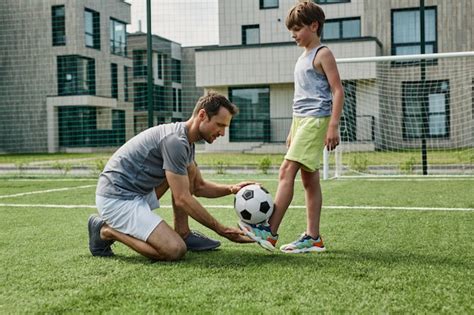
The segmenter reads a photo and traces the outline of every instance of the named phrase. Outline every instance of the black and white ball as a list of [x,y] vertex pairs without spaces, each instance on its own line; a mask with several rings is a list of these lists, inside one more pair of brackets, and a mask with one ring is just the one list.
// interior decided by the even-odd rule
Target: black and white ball
[[259,185],[254,184],[252,185],[248,185],[239,190],[234,199],[234,208],[239,218],[244,222],[251,224],[261,223],[267,220],[271,215],[273,211],[273,202],[272,197],[267,190]]

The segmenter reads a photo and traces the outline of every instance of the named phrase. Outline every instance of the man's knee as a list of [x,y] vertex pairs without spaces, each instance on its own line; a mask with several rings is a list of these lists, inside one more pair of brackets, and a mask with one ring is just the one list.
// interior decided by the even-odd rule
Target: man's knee
[[169,244],[168,248],[166,250],[166,260],[171,261],[176,261],[182,259],[185,255],[187,251],[187,249],[186,244],[181,239],[180,242],[176,242],[173,244]]
[[165,221],[162,221],[152,233],[148,239],[147,242],[156,250],[155,260],[175,261],[183,258],[187,250],[186,245],[182,238],[173,230],[169,226]]

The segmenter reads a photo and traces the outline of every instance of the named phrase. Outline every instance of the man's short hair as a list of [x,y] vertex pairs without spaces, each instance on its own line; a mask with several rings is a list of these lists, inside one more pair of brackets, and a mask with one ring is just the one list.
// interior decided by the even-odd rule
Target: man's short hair
[[321,7],[316,4],[312,1],[302,1],[291,8],[286,19],[285,23],[287,28],[291,31],[294,27],[298,27],[309,26],[314,22],[318,22],[318,26],[317,35],[320,37],[322,33],[323,27],[325,20],[325,16],[324,12]]
[[239,111],[237,106],[232,103],[224,96],[215,92],[211,91],[205,95],[200,97],[196,104],[193,112],[193,116],[197,116],[198,112],[202,109],[204,109],[209,119],[213,116],[218,114],[220,107],[224,107],[230,112],[232,116],[236,115]]

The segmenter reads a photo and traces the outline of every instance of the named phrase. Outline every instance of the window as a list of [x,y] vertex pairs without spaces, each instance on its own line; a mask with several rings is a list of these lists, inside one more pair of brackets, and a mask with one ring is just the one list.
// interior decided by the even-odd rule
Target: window
[[162,54],[158,54],[157,57],[157,78],[161,80],[163,80],[164,76],[164,55]]
[[182,83],[181,82],[181,60],[173,59],[172,59],[172,67],[171,72],[172,82]]
[[348,0],[315,0],[313,1],[317,3],[318,4],[326,4],[343,3],[348,3],[352,1]]
[[324,23],[323,30],[323,39],[327,40],[332,39],[356,38],[361,37],[361,27],[360,18],[359,17],[355,18],[339,19],[328,20]]
[[86,46],[96,49],[100,50],[100,15],[99,13],[89,9],[85,9],[84,17],[85,21],[85,40]]
[[118,69],[117,64],[113,63],[111,65],[111,97],[117,99],[118,97]]
[[176,112],[182,112],[182,90],[178,88],[173,88],[173,111]]
[[80,106],[64,106],[58,108],[58,114],[59,146],[74,147],[94,146],[96,142],[96,133],[97,129],[96,116],[97,116],[95,107]]
[[260,9],[267,9],[278,8],[279,6],[279,1],[277,0],[260,0]]
[[53,46],[62,46],[66,44],[65,23],[65,5],[59,6],[52,6],[52,42]]
[[68,56],[58,56],[57,59],[58,95],[95,95],[96,91],[95,72],[95,60],[93,59],[83,57],[74,55]]
[[[406,9],[392,10],[392,55],[398,55],[421,54],[420,22],[420,10],[416,8],[414,9]],[[437,28],[436,26],[437,14],[435,6],[424,9],[425,15],[425,53],[437,53]]]
[[259,44],[260,42],[260,38],[259,25],[243,25],[242,28],[242,45]]
[[230,141],[256,141],[269,142],[271,138],[270,121],[270,91],[269,87],[245,87],[241,88],[229,88],[230,101],[239,107],[239,114],[233,118],[230,127]]
[[140,51],[142,50],[138,51],[133,51],[133,61],[134,77],[140,77],[147,76],[147,60],[146,51]]
[[422,138],[424,136],[427,138],[449,137],[450,131],[449,96],[449,81],[444,80],[440,81],[412,82],[403,82],[402,86],[403,94],[402,107],[403,105],[403,133],[404,139]]
[[126,101],[130,101],[129,96],[129,79],[130,67],[124,66],[124,100]]
[[122,56],[126,56],[126,51],[127,47],[126,40],[126,24],[114,19],[110,19],[110,47],[111,53]]

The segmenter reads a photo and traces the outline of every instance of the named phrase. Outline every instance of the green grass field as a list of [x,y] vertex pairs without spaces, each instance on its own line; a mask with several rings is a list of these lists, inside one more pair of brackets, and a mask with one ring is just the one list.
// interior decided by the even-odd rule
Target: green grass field
[[[223,239],[220,250],[203,253],[188,253],[183,261],[175,263],[152,262],[120,244],[113,245],[116,258],[93,258],[88,251],[87,219],[93,210],[96,179],[66,177],[54,179],[2,177],[0,183],[0,314],[23,313],[78,313],[241,314],[392,313],[452,313],[469,314],[474,312],[474,235],[474,179],[470,177],[460,178],[335,180],[323,182],[324,205],[321,230],[328,250],[324,253],[293,255],[266,252],[254,244],[235,244]],[[280,229],[280,245],[291,241],[305,229],[303,186],[298,181],[294,200]],[[236,225],[231,196],[214,200],[201,199],[202,204],[210,206],[208,210],[226,225]],[[274,194],[276,189],[276,175],[206,175],[207,179],[228,183],[251,179],[259,181]],[[172,218],[168,193],[162,200],[163,208],[155,210],[169,222]],[[216,234],[192,222],[192,227],[218,239]]]

